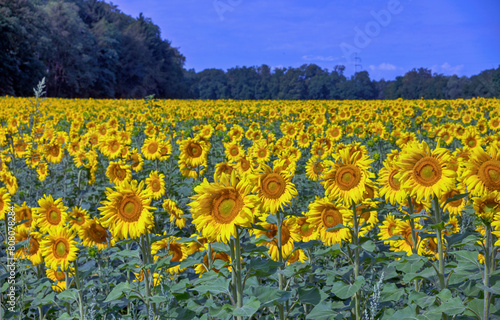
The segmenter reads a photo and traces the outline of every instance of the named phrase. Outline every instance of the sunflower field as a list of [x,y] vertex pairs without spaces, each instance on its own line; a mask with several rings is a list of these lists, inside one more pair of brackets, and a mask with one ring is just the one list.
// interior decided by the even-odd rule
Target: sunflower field
[[315,101],[153,100],[40,99],[41,87],[34,99],[0,97],[0,162],[1,304],[0,319],[404,319],[500,319],[500,101],[495,99],[445,100]]

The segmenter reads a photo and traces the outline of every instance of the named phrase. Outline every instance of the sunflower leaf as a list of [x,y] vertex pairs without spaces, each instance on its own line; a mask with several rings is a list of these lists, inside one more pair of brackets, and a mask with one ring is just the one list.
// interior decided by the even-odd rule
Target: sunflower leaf
[[104,301],[105,303],[107,302],[111,302],[119,299],[124,295],[131,291],[130,285],[126,282],[122,282],[113,288]]
[[326,229],[327,232],[337,231],[337,230],[345,228],[346,227],[342,224],[337,224],[336,226],[332,227]]
[[447,199],[443,205],[442,207],[445,207],[448,203],[456,201],[466,197],[470,194],[469,193],[465,193],[463,194],[459,194]]

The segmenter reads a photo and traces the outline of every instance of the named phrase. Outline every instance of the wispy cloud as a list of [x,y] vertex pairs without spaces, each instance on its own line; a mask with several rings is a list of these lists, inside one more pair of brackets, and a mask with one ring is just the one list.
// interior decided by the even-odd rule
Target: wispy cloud
[[442,73],[446,75],[450,75],[459,74],[464,67],[464,65],[462,64],[454,66],[450,65],[447,61],[441,65],[435,65],[431,67],[431,70],[435,73]]
[[324,56],[305,55],[301,57],[303,58],[301,59],[308,61],[336,61],[340,59],[338,57],[328,56]]
[[382,63],[377,66],[373,65],[369,65],[370,70],[375,71],[377,70],[382,71],[392,71],[397,69],[398,68],[394,65],[389,63],[384,63],[386,62]]

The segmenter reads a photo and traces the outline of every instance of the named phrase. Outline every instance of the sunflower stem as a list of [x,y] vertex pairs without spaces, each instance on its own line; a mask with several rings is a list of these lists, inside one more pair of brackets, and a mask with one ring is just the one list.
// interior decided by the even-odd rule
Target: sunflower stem
[[[68,272],[68,270],[64,271],[66,287],[66,289],[69,289],[70,287]],[[70,315],[71,313],[70,305],[68,301],[66,304],[67,313]]]
[[[235,251],[235,241],[232,237],[230,240],[230,250],[232,269],[231,268],[232,281],[232,285],[231,285],[233,300],[237,302],[237,295],[238,295],[237,291],[237,287],[236,283],[237,281],[235,263],[236,256]],[[211,257],[209,257],[210,261]]]
[[75,274],[76,284],[78,292],[78,303],[80,315],[81,320],[84,320],[85,318],[84,310],[83,305],[83,298],[80,281],[78,267],[78,263],[76,259],[74,262]]
[[[491,226],[485,224],[485,250],[484,254],[485,264],[483,281],[485,288],[489,287],[490,281],[491,268],[492,248],[493,247],[492,242]],[[489,292],[485,289],[484,292],[484,312],[483,319],[489,319],[490,297]]]
[[[410,218],[410,223],[412,242],[412,252],[413,254],[417,254],[417,238],[415,228],[415,223],[414,218]],[[414,214],[413,202],[410,196],[407,198],[409,210],[408,214],[410,215]],[[419,293],[418,281],[417,279],[414,280],[415,291]]]
[[[353,241],[355,246],[355,250],[354,267],[353,265],[354,273],[354,282],[359,275],[359,262],[360,250],[359,246],[358,221],[357,212],[355,202],[352,206],[353,212],[353,220],[354,226],[353,230],[354,234],[353,237]],[[360,300],[359,291],[357,291],[354,296],[355,300],[355,314],[356,320],[361,320],[361,315]]]
[[438,275],[440,286],[440,290],[445,289],[445,283],[444,262],[444,258],[442,238],[441,236],[442,234],[439,224],[442,222],[441,212],[439,202],[439,200],[435,195],[433,199],[434,200],[435,214],[436,223],[438,226],[436,230],[436,234],[437,240],[436,238],[438,249],[438,257],[439,269]]
[[[279,278],[279,290],[283,290],[284,278],[283,273],[281,272],[283,269],[283,264],[282,243],[282,217],[281,212],[278,211],[277,216],[278,246],[278,257],[279,261],[281,264],[279,268],[280,271],[278,276]],[[283,303],[279,303],[278,306],[279,312],[279,316],[280,320],[284,320],[285,318],[284,311],[284,307]]]
[[[240,242],[239,229],[236,225],[235,253],[236,259],[237,273],[236,271],[237,297],[237,307],[240,308],[243,306],[243,291],[241,275],[241,253]],[[242,317],[238,317],[238,319],[242,319]]]

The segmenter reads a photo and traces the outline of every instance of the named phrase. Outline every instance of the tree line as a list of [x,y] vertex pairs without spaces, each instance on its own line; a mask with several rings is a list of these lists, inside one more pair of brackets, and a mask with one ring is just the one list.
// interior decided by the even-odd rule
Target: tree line
[[226,71],[218,69],[208,69],[198,72],[184,69],[185,58],[169,41],[161,38],[160,28],[141,14],[136,19],[121,12],[116,5],[100,0],[0,0],[0,95],[23,96],[33,96],[32,89],[43,76],[47,79],[47,95],[55,97],[132,98],[142,98],[154,94],[156,98],[217,99],[392,99],[400,98],[411,99],[452,99],[478,97],[500,97],[500,68],[487,70],[471,77],[445,76],[424,68],[414,69],[393,80],[371,80],[367,71],[362,71],[348,77],[344,73],[346,67],[339,65],[330,71],[314,64],[305,64],[297,68],[272,68],[268,65],[230,68]]

